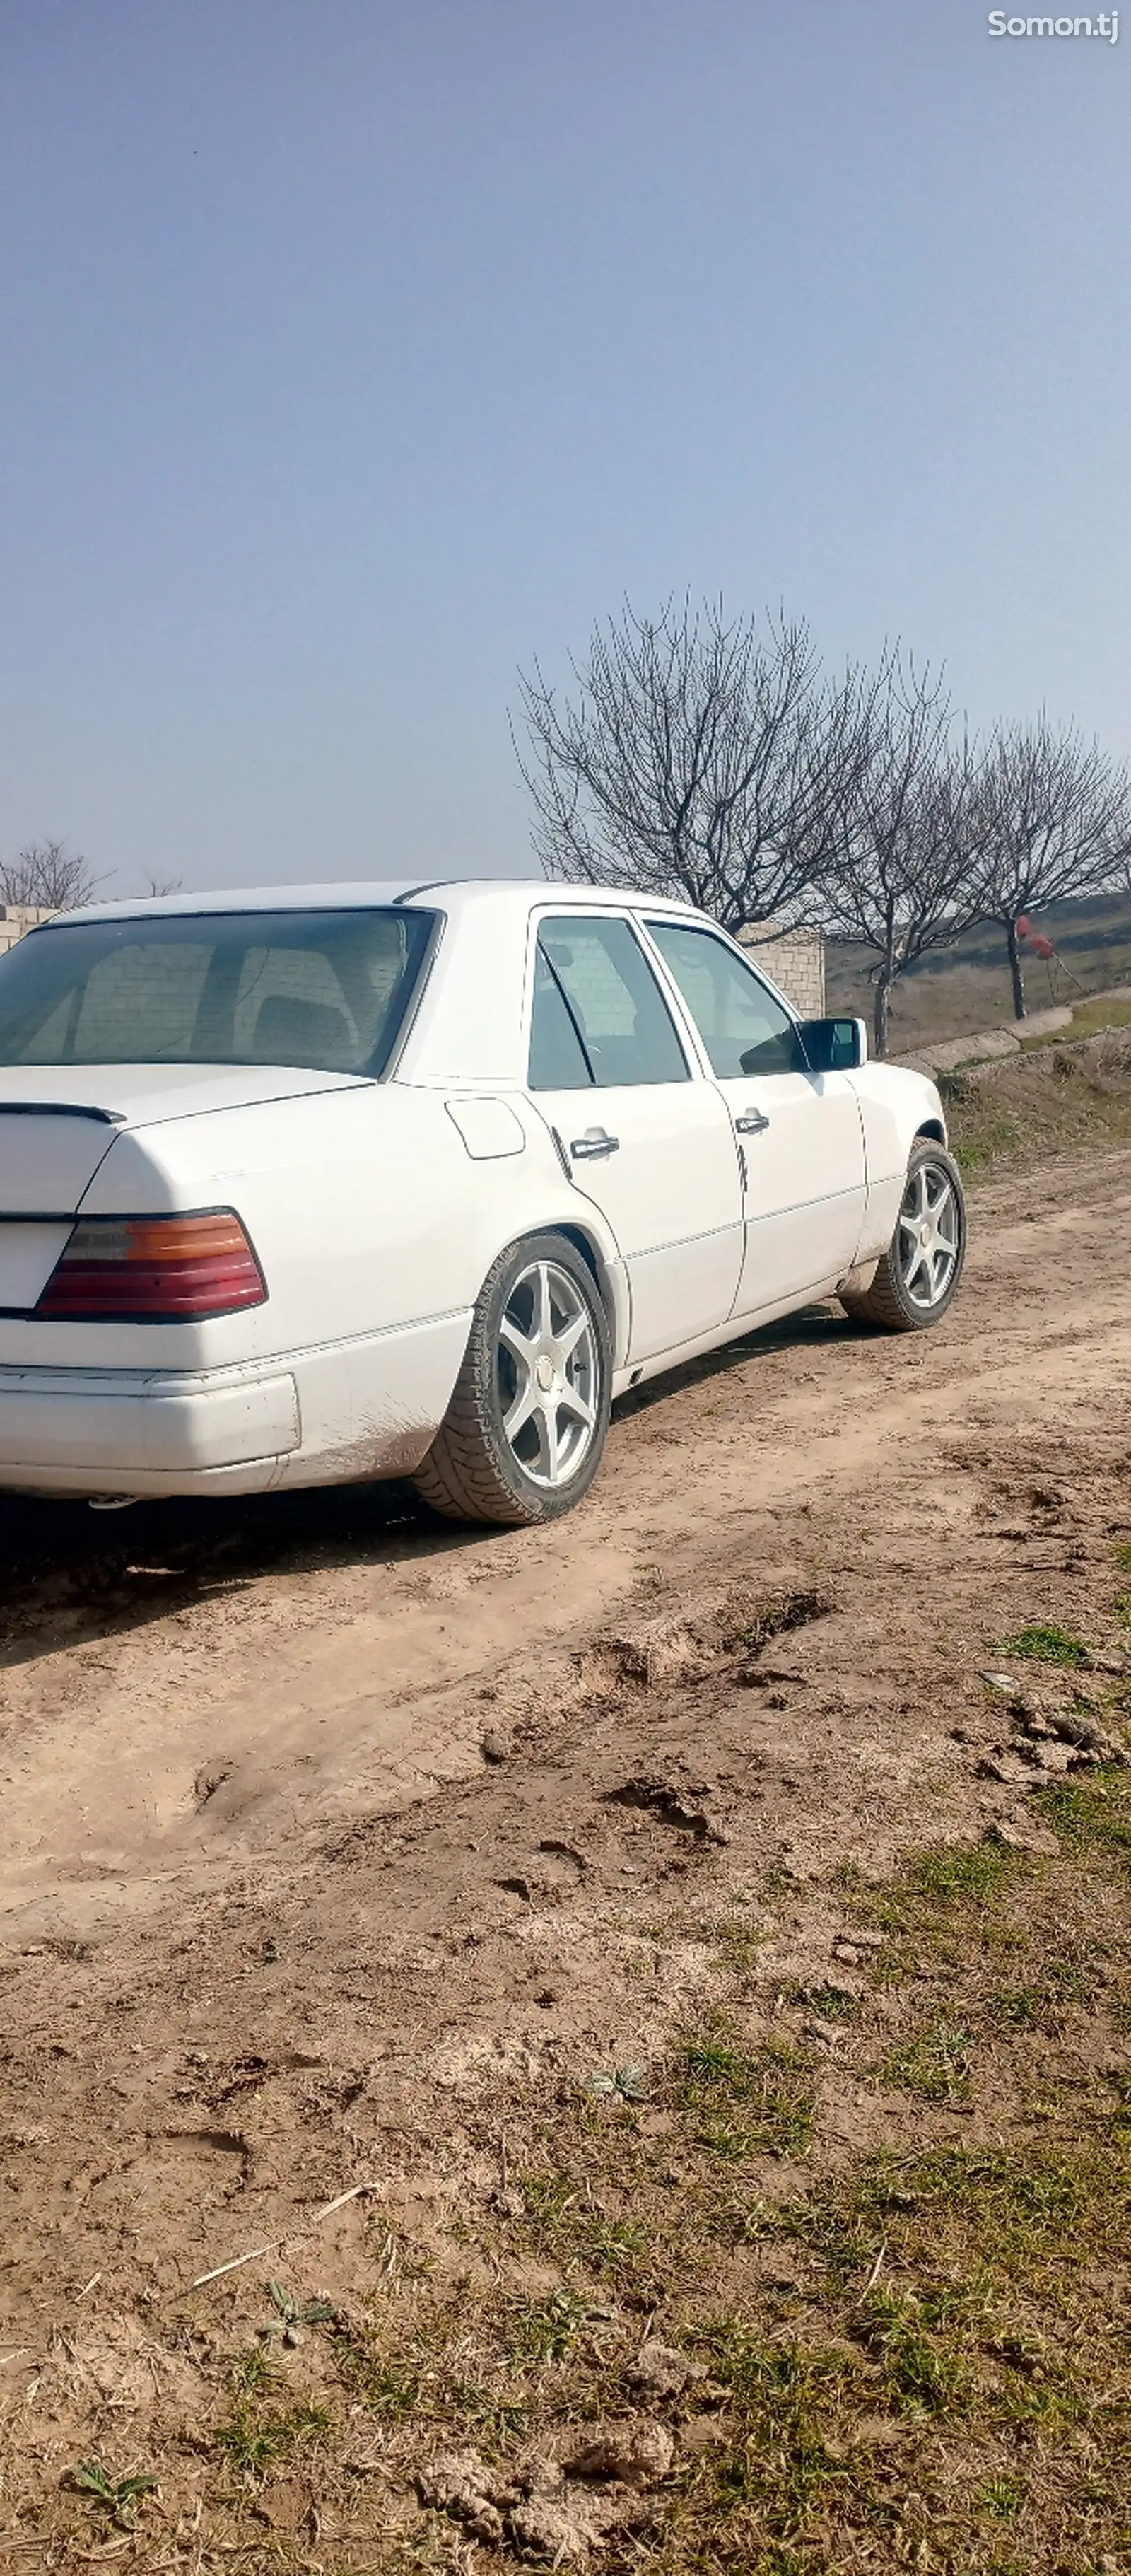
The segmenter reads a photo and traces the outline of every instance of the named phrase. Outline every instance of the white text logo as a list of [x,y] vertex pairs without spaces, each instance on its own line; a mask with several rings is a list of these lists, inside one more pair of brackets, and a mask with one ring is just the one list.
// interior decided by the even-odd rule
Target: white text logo
[[1118,12],[1102,13],[1095,17],[1008,16],[1002,9],[989,12],[988,31],[993,38],[1051,37],[1056,38],[1097,37],[1114,45],[1118,40]]

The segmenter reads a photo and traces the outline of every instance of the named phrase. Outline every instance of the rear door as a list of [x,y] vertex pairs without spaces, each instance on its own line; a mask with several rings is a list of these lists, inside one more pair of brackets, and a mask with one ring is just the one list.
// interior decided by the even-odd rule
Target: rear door
[[529,1070],[530,1090],[557,1140],[577,1190],[601,1207],[626,1264],[631,1300],[630,1359],[643,1361],[725,1323],[735,1301],[743,1260],[743,1222],[738,1160],[730,1117],[717,1088],[691,1064],[656,975],[627,917],[547,914],[537,924]]
[[865,1176],[862,1122],[854,1091],[845,1074],[806,1071],[796,1025],[785,1006],[729,943],[706,927],[655,918],[647,926],[699,1032],[729,1114],[744,1167],[745,1254],[735,1313],[746,1314],[805,1291],[851,1267],[863,1220]]

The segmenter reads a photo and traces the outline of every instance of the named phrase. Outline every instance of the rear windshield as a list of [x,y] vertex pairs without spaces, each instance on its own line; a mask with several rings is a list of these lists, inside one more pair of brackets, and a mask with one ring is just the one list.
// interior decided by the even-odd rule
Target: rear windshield
[[30,933],[0,960],[0,1064],[59,1065],[194,1063],[300,1067],[373,1075],[384,1070],[419,974],[434,914],[393,909],[159,916],[57,925]]

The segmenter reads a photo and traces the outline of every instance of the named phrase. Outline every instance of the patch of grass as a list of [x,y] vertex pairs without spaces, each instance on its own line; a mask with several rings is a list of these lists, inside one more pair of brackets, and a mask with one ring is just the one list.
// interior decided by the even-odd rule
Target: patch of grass
[[588,2302],[565,2289],[542,2300],[521,2300],[516,2307],[507,2341],[509,2356],[518,2368],[538,2367],[568,2358],[584,2331],[592,2312]]
[[932,2312],[930,2300],[913,2291],[874,2291],[868,2300],[864,2330],[867,2343],[879,2363],[883,2395],[900,2409],[953,2416],[967,2407],[974,2385],[970,2362],[960,2340],[947,2331],[952,2321],[945,2306]]
[[996,1986],[985,1999],[985,2018],[992,2027],[1005,2030],[1055,2032],[1063,2027],[1069,2008],[1087,2001],[1095,1985],[1095,1968],[1069,1949],[1060,1954],[1047,1954],[1039,1960],[1037,1972],[1029,1983]]
[[[978,1938],[984,1940],[1000,1914],[1001,1901],[1019,1881],[1033,1873],[1033,1858],[1014,1847],[989,1838],[976,1844],[941,1845],[909,1857],[887,1882],[877,1887],[855,1879],[844,1887],[851,1909],[897,1944],[918,1943],[935,1944],[944,1938],[969,1940],[971,1915],[977,1919]],[[882,1981],[891,1973],[892,1963],[881,1960],[877,1968]]]
[[941,2018],[928,2022],[890,2051],[884,2060],[881,2071],[884,2081],[932,2103],[966,2103],[970,2097],[970,2075],[974,2041],[970,2030]]
[[142,2472],[130,2473],[116,2479],[97,2458],[79,2464],[70,2473],[70,2486],[90,2497],[107,2511],[114,2526],[122,2532],[131,2532],[137,2527],[137,2505],[145,2494],[156,2491],[159,2483],[155,2475]]
[[1020,1132],[1017,1121],[1001,1113],[995,1114],[982,1108],[980,1097],[972,1112],[960,1125],[966,1131],[952,1134],[951,1143],[955,1158],[964,1174],[976,1175],[989,1169],[998,1161],[1015,1155],[1020,1141]]
[[1063,1667],[1078,1668],[1087,1660],[1088,1649],[1084,1642],[1056,1623],[1028,1625],[1004,1642],[1001,1650],[1003,1654],[1045,1662]]
[[830,2484],[845,2476],[843,2458],[830,2445],[830,2400],[840,2399],[845,2385],[858,2371],[863,2357],[824,2347],[808,2349],[791,2340],[765,2340],[740,2319],[721,2319],[705,2325],[699,2338],[710,2359],[712,2377],[727,2387],[736,2423],[735,2436],[720,2456],[714,2474],[716,2508],[721,2516],[755,2504],[782,2538],[794,2536]]
[[677,2080],[677,2098],[682,2109],[691,2117],[698,2142],[713,2155],[739,2162],[759,2154],[790,2158],[805,2154],[811,2141],[815,2084],[813,2059],[801,2050],[778,2042],[749,2054],[728,2024],[719,2019],[685,2040]]
[[527,2235],[535,2252],[548,2253],[566,2269],[579,2266],[604,2279],[617,2279],[622,2275],[647,2275],[651,2249],[650,2231],[638,2220],[614,2215],[594,2199],[586,2184],[579,2184],[571,2175],[529,2176],[522,2184]]
[[1024,2509],[1025,2491],[1015,2478],[1000,2476],[986,2482],[979,2490],[977,2500],[980,2509],[994,2518],[1012,2520]]
[[1117,1862],[1123,1870],[1131,1872],[1131,1771],[1121,1766],[1103,1766],[1076,1776],[1043,1785],[1036,1793],[1036,1804],[1059,1836],[1077,1855]]
[[379,2348],[375,2338],[350,2335],[335,2337],[333,2349],[340,2374],[346,2387],[375,2414],[386,2420],[398,2420],[413,2413],[421,2397],[420,2371],[406,2358],[391,2356]]
[[905,2162],[884,2153],[870,2158],[844,2183],[830,2179],[771,2220],[772,2233],[806,2242],[839,2283],[865,2268],[883,2245],[890,2259],[936,2276],[943,2248],[958,2244],[965,2252],[964,2275],[974,2268],[1011,2281],[1031,2267],[1038,2273],[1082,2260],[1081,2232],[1088,2231],[1102,2249],[1114,2253],[1131,2212],[1131,2164],[1125,2150],[1091,2141],[1066,2147],[1042,2143],[1013,2148],[935,2147]]
[[716,1936],[724,1964],[739,1977],[746,1977],[755,1967],[759,1950],[765,1943],[768,1936],[765,1927],[759,1923],[744,1920],[740,1917],[732,1917],[718,1924]]
[[[1131,1019],[1131,1004],[1103,998],[1091,1002],[1073,1003],[1073,1018],[1070,1028],[1053,1037],[1052,1044],[1056,1046],[1074,1045],[1108,1030],[1124,1028]],[[1037,1037],[1031,1040],[1022,1039],[1022,1046],[1037,1050],[1051,1041]]]
[[967,1902],[982,1906],[994,1900],[1017,1873],[1020,1856],[1013,1847],[988,1838],[975,1845],[944,1846],[924,1853],[910,1863],[908,1877],[911,1888],[941,1903]]
[[231,2467],[250,2479],[260,2480],[272,2466],[299,2447],[319,2442],[331,2429],[332,2419],[326,2408],[301,2403],[287,2410],[261,2408],[248,2399],[238,2403],[227,2422],[218,2427],[214,2437],[217,2448],[225,2455]]
[[230,2380],[234,2392],[240,2397],[250,2397],[264,2394],[277,2384],[278,2372],[265,2347],[257,2346],[234,2358],[230,2368]]
[[791,1981],[784,1989],[784,1999],[792,2005],[807,2008],[823,2020],[830,2023],[850,2021],[857,2016],[859,2008],[857,1998],[846,1989],[831,1983],[824,1983],[813,1986]]

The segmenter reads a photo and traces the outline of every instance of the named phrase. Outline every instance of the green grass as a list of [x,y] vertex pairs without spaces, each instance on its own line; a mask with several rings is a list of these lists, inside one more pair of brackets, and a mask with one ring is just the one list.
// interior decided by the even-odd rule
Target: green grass
[[[1131,1005],[1125,1002],[1112,1001],[1076,1002],[1069,996],[1073,1017],[1070,1027],[1049,1037],[1022,1038],[1022,1047],[1027,1051],[1036,1051],[1042,1047],[1074,1045],[1111,1029],[1124,1029],[1131,1023]],[[1023,1022],[1019,1027],[1019,1035],[1023,1029]]]
[[230,2375],[233,2390],[238,2397],[262,2396],[277,2383],[279,2374],[266,2349],[260,2345],[236,2357],[231,2366]]
[[636,2219],[612,2213],[593,2199],[585,2182],[560,2171],[547,2176],[530,2176],[522,2184],[527,2238],[535,2252],[552,2255],[566,2269],[581,2269],[607,2281],[638,2275],[647,2279],[651,2242],[648,2230]]
[[880,2069],[883,2081],[932,2103],[967,2103],[971,2095],[970,2073],[975,2036],[967,2029],[944,2019],[932,2019],[897,2045],[886,2056]]
[[317,2405],[297,2404],[289,2409],[263,2408],[246,2398],[237,2403],[230,2418],[216,2429],[215,2445],[226,2457],[230,2466],[251,2480],[260,2480],[268,2470],[297,2449],[320,2442],[331,2429],[332,2420],[327,2410]]
[[792,2004],[805,2007],[822,2020],[829,2023],[848,2022],[855,2018],[859,2009],[856,1997],[846,1989],[832,1983],[824,1983],[811,1986],[792,1981],[784,1990],[785,2000]]
[[910,1944],[931,1947],[956,1936],[966,1940],[972,1918],[983,1939],[1000,1914],[1004,1899],[1032,1870],[1031,1856],[989,1837],[977,1844],[937,1846],[909,1857],[887,1881],[876,1887],[851,1876],[844,1884],[850,1909],[890,1938],[894,1951],[893,1959],[877,1962],[880,1975],[907,1969],[901,1953]]
[[995,1164],[1014,1155],[1019,1145],[1020,1132],[1016,1121],[1001,1112],[994,1114],[984,1113],[978,1117],[975,1132],[964,1135],[959,1131],[951,1135],[951,1143],[955,1158],[964,1174],[976,1176],[991,1169]]
[[350,2393],[378,2417],[394,2421],[413,2413],[421,2397],[421,2371],[405,2355],[391,2356],[382,2349],[375,2334],[372,2338],[355,2335],[335,2336],[332,2348],[343,2383]]
[[749,2053],[728,2023],[719,2018],[685,2041],[677,2074],[677,2101],[691,2118],[697,2141],[712,2154],[728,2161],[744,2161],[759,2154],[791,2159],[806,2154],[812,2135],[815,2077],[812,2057],[796,2046],[780,2042]]
[[1075,1854],[1114,1863],[1131,1875],[1131,1770],[1104,1766],[1071,1778],[1050,1783],[1036,1791],[1036,1802],[1046,1820]]
[[1084,1642],[1056,1624],[1037,1624],[1025,1627],[1005,1642],[1001,1650],[1003,1654],[1045,1662],[1064,1667],[1078,1668],[1087,1660],[1088,1649]]
[[535,2368],[567,2359],[585,2332],[591,2313],[590,2302],[567,2290],[562,2290],[542,2300],[520,2300],[516,2306],[507,2342],[510,2357],[518,2369]]

